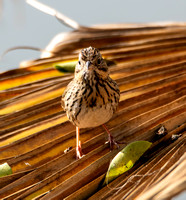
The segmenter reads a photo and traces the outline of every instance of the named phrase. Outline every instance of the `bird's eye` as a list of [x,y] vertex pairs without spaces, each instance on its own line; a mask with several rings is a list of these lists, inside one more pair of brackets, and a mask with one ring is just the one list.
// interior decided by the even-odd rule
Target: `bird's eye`
[[78,61],[78,64],[81,65],[81,63],[82,62]]
[[98,58],[97,63],[98,65],[101,64],[101,60],[102,59]]

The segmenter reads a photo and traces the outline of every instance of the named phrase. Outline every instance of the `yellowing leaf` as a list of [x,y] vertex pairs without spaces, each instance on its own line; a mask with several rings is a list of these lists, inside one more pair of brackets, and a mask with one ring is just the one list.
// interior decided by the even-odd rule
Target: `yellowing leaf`
[[20,139],[31,135],[35,133],[43,130],[61,123],[67,120],[67,117],[66,116],[62,116],[62,117],[54,119],[55,120],[50,120],[43,124],[38,125],[29,129],[28,129],[21,131],[17,134],[11,137],[6,139],[6,140],[0,142],[0,147],[6,145],[7,145],[16,141]]
[[48,78],[50,78],[58,76],[62,76],[63,74],[58,72],[58,71],[52,68],[49,69],[38,71],[23,75],[4,79],[0,80],[0,90],[3,90],[19,86],[25,84],[26,84],[40,80]]
[[114,157],[110,164],[109,168],[106,175],[104,183],[108,183],[119,176],[120,175],[132,168],[135,163],[144,153],[151,145],[153,143],[151,143],[147,141],[137,141],[133,142],[128,145]]
[[61,88],[57,87],[53,86],[55,87],[49,88],[44,89],[39,93],[43,95],[34,94],[30,94],[25,97],[24,102],[22,99],[15,102],[15,103],[13,102],[7,106],[1,109],[0,110],[0,115],[8,114],[12,112],[12,113],[17,111],[25,109],[32,106],[43,102],[50,99],[61,96],[65,88],[63,87]]

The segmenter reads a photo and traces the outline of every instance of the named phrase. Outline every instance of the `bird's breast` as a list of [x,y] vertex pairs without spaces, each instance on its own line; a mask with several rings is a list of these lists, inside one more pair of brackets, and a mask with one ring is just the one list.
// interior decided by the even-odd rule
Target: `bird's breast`
[[70,86],[67,91],[63,99],[64,103],[64,107],[66,112],[69,119],[72,123],[80,128],[95,127],[105,123],[110,120],[118,105],[119,99],[119,91],[114,81],[102,81],[102,82],[90,80],[86,82],[80,82],[76,81],[74,84],[70,84]]
[[81,109],[83,109],[82,110],[78,116],[76,122],[75,122],[78,127],[80,128],[84,128],[95,127],[103,124],[110,120],[113,115],[113,109],[111,103],[107,103],[109,104],[97,106],[90,108],[92,107],[88,107],[88,108],[83,105]]

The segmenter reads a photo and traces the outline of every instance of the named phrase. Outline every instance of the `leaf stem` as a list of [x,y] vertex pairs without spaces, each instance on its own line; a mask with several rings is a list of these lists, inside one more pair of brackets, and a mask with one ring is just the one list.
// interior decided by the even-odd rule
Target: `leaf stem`
[[84,30],[93,29],[85,26],[82,26],[75,21],[61,13],[54,9],[50,7],[49,6],[39,2],[36,0],[26,0],[27,3],[37,9],[49,15],[56,17],[59,21],[65,25],[66,25],[71,28],[77,30],[77,29],[80,30],[78,29]]

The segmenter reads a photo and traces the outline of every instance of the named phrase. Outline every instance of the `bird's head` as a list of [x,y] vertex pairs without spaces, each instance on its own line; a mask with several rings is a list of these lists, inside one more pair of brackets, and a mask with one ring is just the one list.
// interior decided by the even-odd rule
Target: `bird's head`
[[105,79],[108,77],[109,73],[108,67],[105,60],[102,57],[99,50],[93,47],[89,47],[89,48],[82,49],[80,53],[79,54],[79,60],[76,66],[75,71],[75,78],[80,79],[89,79],[96,76],[100,78]]

